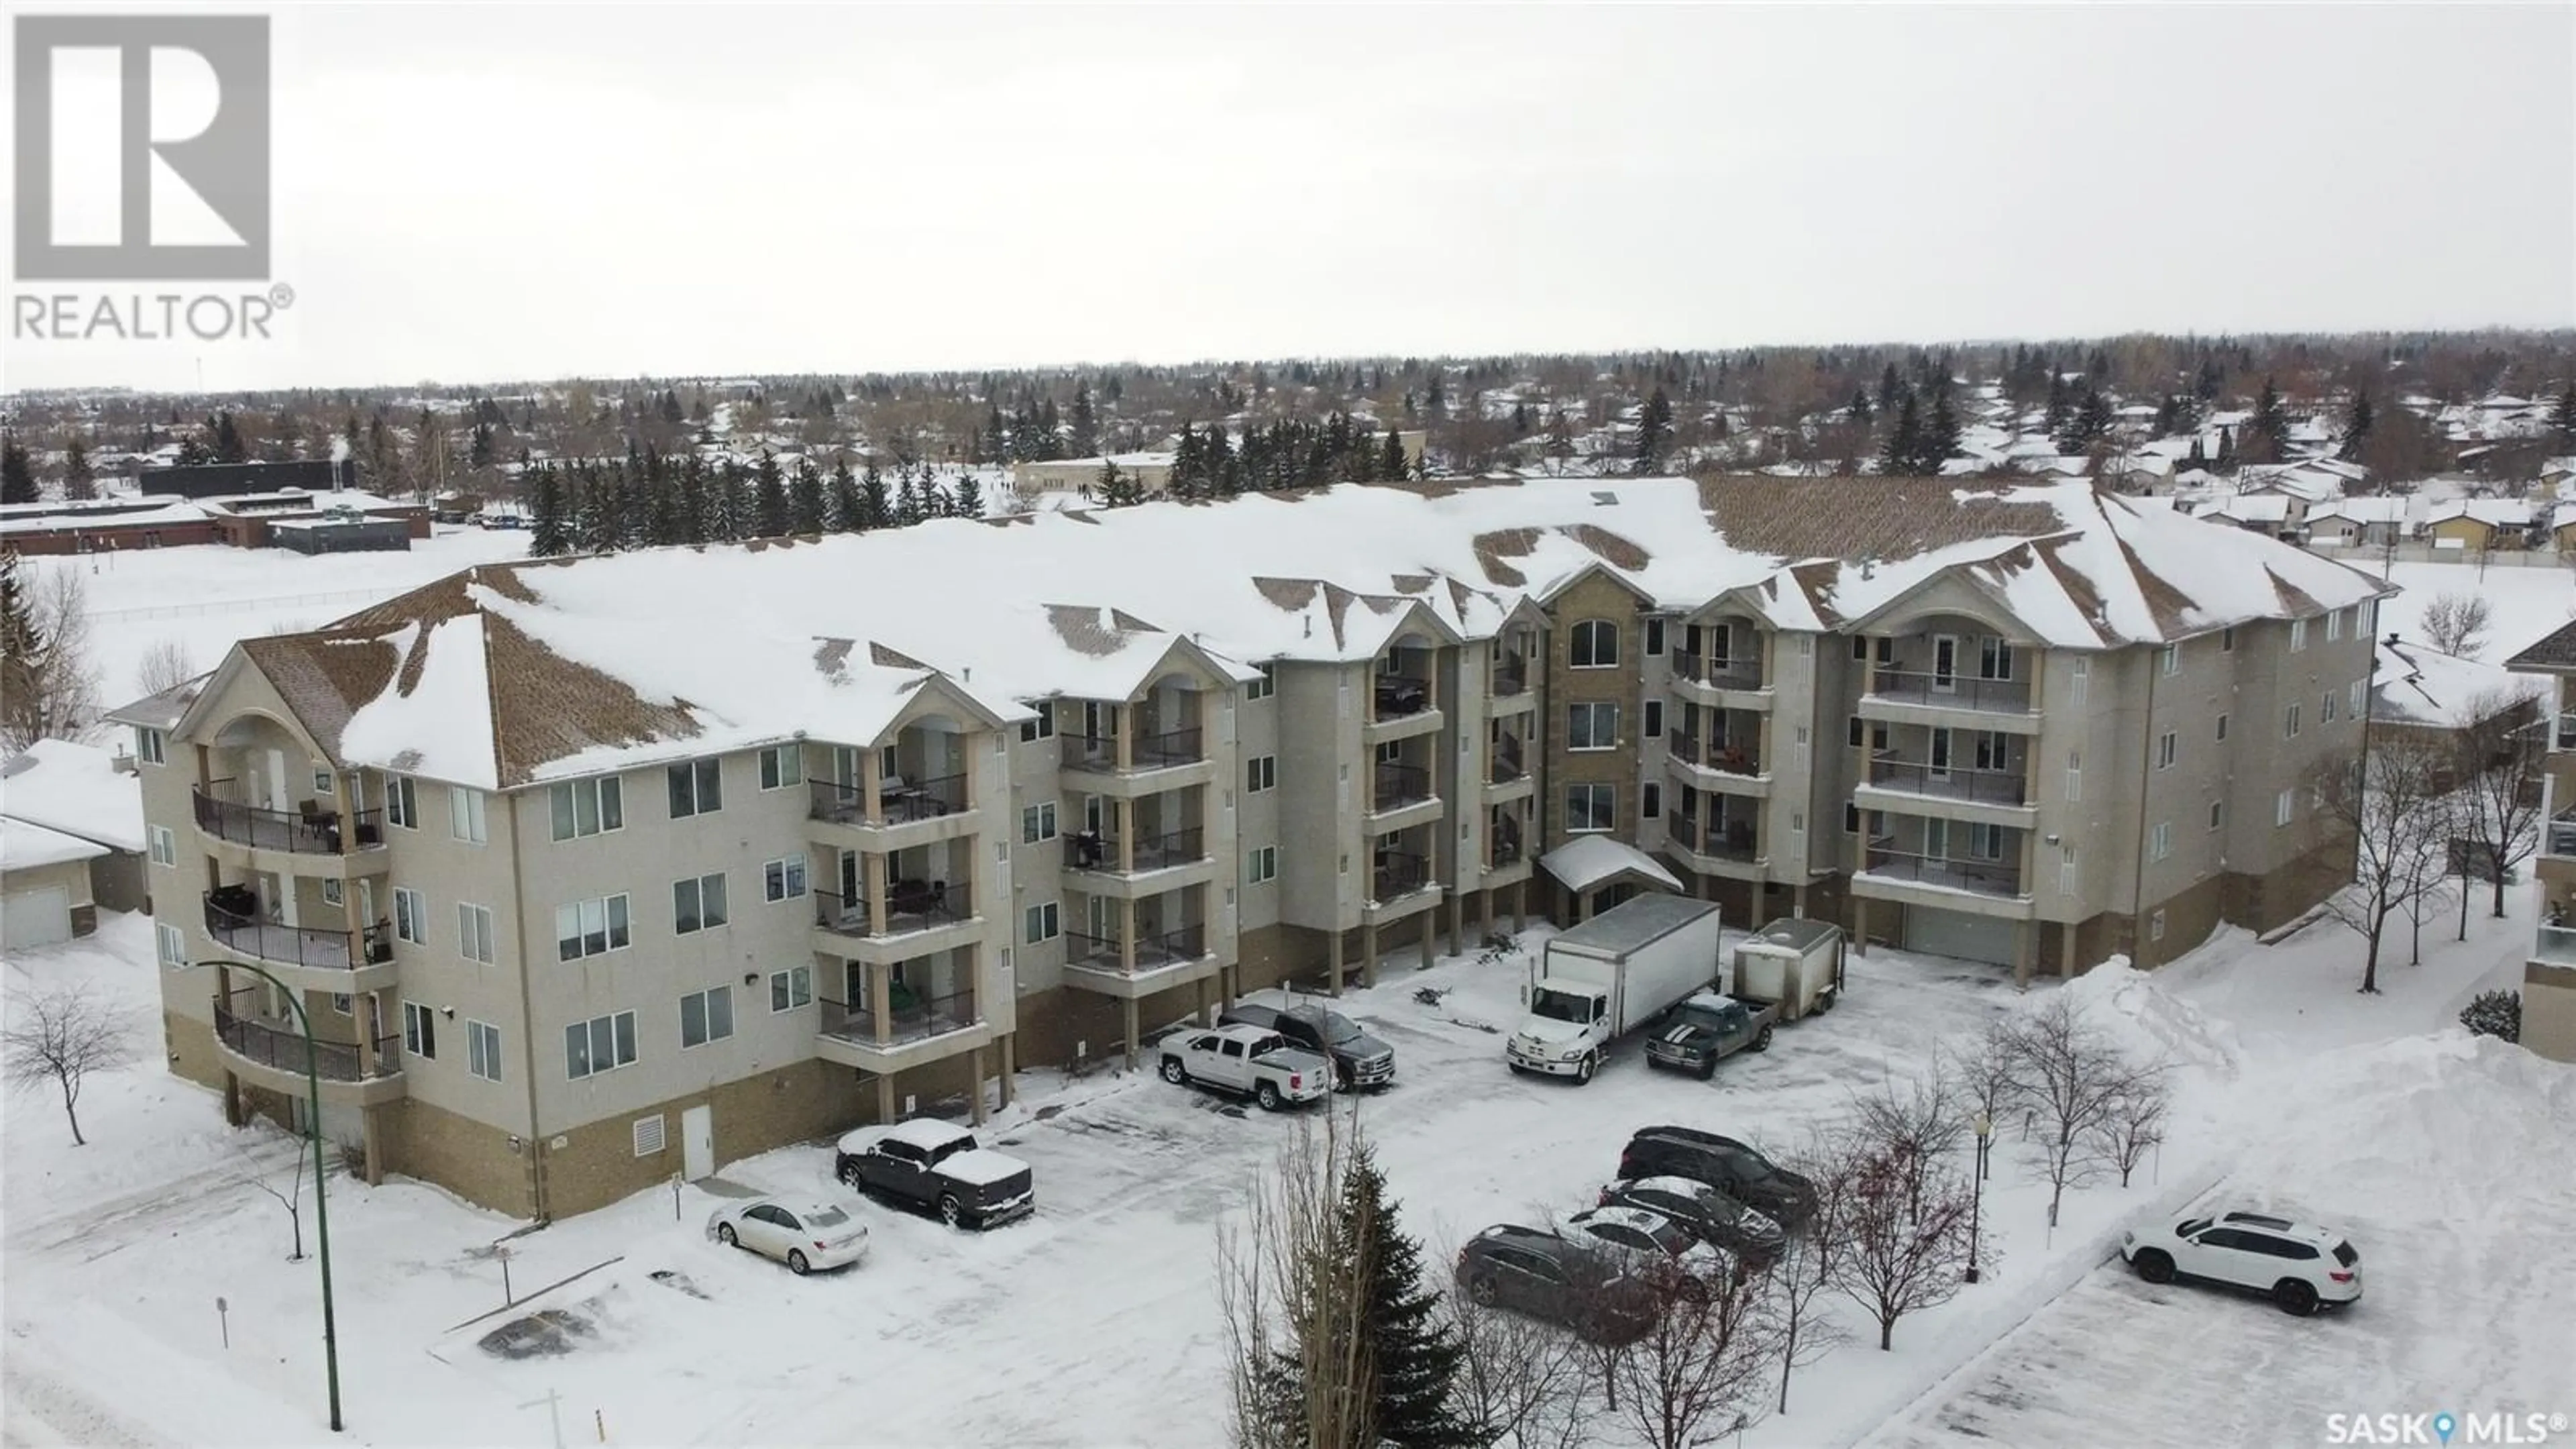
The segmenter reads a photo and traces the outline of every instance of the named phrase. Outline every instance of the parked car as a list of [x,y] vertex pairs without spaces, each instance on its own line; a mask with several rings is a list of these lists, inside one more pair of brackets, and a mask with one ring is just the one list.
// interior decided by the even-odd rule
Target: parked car
[[1805,1177],[1777,1166],[1748,1144],[1717,1134],[1679,1126],[1657,1126],[1640,1129],[1623,1151],[1619,1165],[1620,1178],[1679,1176],[1706,1184],[1767,1216],[1788,1232],[1798,1232],[1812,1217],[1817,1206],[1814,1186]]
[[1333,1064],[1337,1091],[1391,1086],[1395,1077],[1394,1049],[1338,1012],[1308,1002],[1281,1008],[1246,1002],[1230,1007],[1220,1017],[1220,1025],[1248,1025],[1276,1031],[1293,1045],[1328,1057]]
[[868,1230],[837,1205],[815,1202],[791,1203],[770,1197],[730,1203],[710,1216],[708,1233],[726,1247],[738,1246],[784,1262],[796,1274],[851,1265],[864,1259],[868,1242]]
[[1174,1084],[1199,1084],[1251,1097],[1266,1110],[1278,1110],[1287,1105],[1312,1101],[1330,1095],[1333,1069],[1326,1058],[1291,1045],[1282,1034],[1248,1024],[1185,1030],[1165,1040],[1160,1047],[1160,1074]]
[[1689,1071],[1706,1080],[1713,1076],[1720,1060],[1741,1051],[1764,1052],[1771,1046],[1778,1009],[1767,1006],[1752,1006],[1713,991],[1702,991],[1685,1000],[1657,1027],[1646,1048],[1650,1066]]
[[1593,1342],[1633,1342],[1651,1326],[1655,1299],[1650,1286],[1623,1271],[1621,1263],[1601,1252],[1542,1229],[1498,1224],[1479,1233],[1461,1247],[1455,1270],[1460,1287],[1479,1305],[1507,1309],[1562,1326]]
[[2324,1307],[2351,1304],[2363,1294],[2359,1253],[2342,1234],[2323,1227],[2250,1212],[2228,1212],[2214,1217],[2188,1218],[2170,1227],[2125,1234],[2121,1254],[2140,1278],[2153,1284],[2192,1279],[2265,1293],[2285,1312],[2304,1316]]
[[1704,1183],[1675,1175],[1618,1181],[1603,1187],[1598,1200],[1601,1206],[1625,1206],[1646,1209],[1678,1222],[1699,1238],[1724,1250],[1753,1272],[1767,1269],[1785,1250],[1786,1235],[1774,1220]]
[[1640,1207],[1608,1204],[1579,1212],[1564,1220],[1565,1235],[1589,1246],[1595,1245],[1620,1262],[1628,1272],[1662,1288],[1692,1299],[1705,1298],[1707,1283],[1736,1273],[1735,1261],[1668,1216]]
[[954,1124],[925,1117],[887,1127],[860,1129],[839,1139],[835,1175],[862,1194],[893,1200],[914,1209],[934,1211],[947,1225],[987,1228],[1028,1216],[1034,1209],[1032,1170],[1019,1159],[981,1147],[973,1133]]

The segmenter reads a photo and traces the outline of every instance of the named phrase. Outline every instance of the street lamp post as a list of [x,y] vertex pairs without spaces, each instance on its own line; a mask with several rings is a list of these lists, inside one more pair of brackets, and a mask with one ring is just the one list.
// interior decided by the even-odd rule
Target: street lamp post
[[1982,1191],[1993,1124],[1989,1115],[1981,1110],[1972,1121],[1976,1144],[1976,1157],[1972,1195],[1970,1256],[1964,1275],[1966,1283],[1975,1284],[1981,1280],[1981,1271],[1978,1261]]
[[335,1320],[328,1229],[324,1150],[321,1128],[322,1102],[319,1094],[317,1047],[301,995],[260,966],[236,961],[226,963],[231,969],[248,971],[269,982],[290,1006],[305,1045],[305,1067],[308,1089],[308,1135],[312,1143],[317,1233],[330,1427],[335,1433],[344,1430],[337,1362]]

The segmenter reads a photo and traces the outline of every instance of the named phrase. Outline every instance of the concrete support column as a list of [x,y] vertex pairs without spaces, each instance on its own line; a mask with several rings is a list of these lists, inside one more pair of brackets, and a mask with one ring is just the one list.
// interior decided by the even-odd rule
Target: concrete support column
[[[375,1076],[375,999],[372,992],[356,995],[352,1003],[358,1073],[361,1080]],[[366,1110],[370,1143],[372,1139],[373,1108]]]
[[1217,979],[1220,1010],[1230,1009],[1234,1005],[1238,992],[1238,980],[1241,967],[1237,965],[1220,967]]
[[984,1047],[975,1047],[970,1052],[972,1085],[971,1098],[971,1122],[978,1127],[984,1123],[987,1113],[985,1089],[987,1053]]
[[1007,1033],[998,1038],[1000,1067],[999,1082],[999,1107],[1006,1108],[1011,1105],[1015,1097],[1014,1081],[1016,1069],[1016,1033]]
[[1132,1072],[1135,1068],[1140,1045],[1139,1010],[1137,999],[1128,996],[1121,1001],[1122,1011],[1123,1039],[1126,1069]]
[[[1448,894],[1446,905],[1447,917],[1447,951],[1454,956],[1462,953],[1465,902],[1462,894],[1453,889]],[[1425,935],[1425,967],[1431,964],[1429,946],[1430,929],[1426,924]]]
[[887,896],[891,866],[891,856],[862,852],[860,856],[861,885],[867,911],[868,934],[880,934],[887,930]]
[[865,819],[871,822],[883,822],[882,805],[883,775],[881,750],[875,748],[860,750],[860,767],[862,798]]
[[892,1124],[896,1119],[896,1098],[893,1079],[890,1075],[879,1074],[875,1079],[879,1124]]
[[1328,936],[1328,953],[1329,991],[1332,996],[1338,997],[1342,994],[1345,970],[1344,951],[1344,933],[1337,928]]
[[2077,952],[2078,924],[2072,920],[2062,924],[2062,949],[2058,973],[2061,978],[2070,978],[2078,972]]
[[1374,973],[1380,948],[1378,927],[1373,923],[1364,923],[1362,927],[1362,958],[1360,966],[1363,987],[1374,985]]
[[365,1179],[370,1186],[382,1185],[383,1169],[377,1107],[369,1106],[362,1109],[362,1125]]
[[891,1037],[891,971],[882,964],[869,964],[865,969],[869,991],[869,1003],[875,1040],[881,1046],[889,1044]]
[[1807,916],[1808,885],[1801,883],[1792,887],[1793,914],[1802,919]]
[[1480,937],[1489,937],[1497,932],[1496,911],[1496,895],[1494,886],[1486,886],[1479,891],[1479,921]]
[[1203,977],[1193,984],[1195,1006],[1194,1010],[1200,1024],[1205,1027],[1213,1027],[1216,1023],[1216,1014],[1211,1004],[1209,978]]
[[1851,899],[1852,921],[1852,947],[1855,953],[1865,957],[1868,953],[1868,943],[1869,899],[1855,894]]
[[1132,704],[1128,706],[1118,707],[1113,712],[1113,727],[1116,741],[1115,758],[1118,769],[1123,773],[1133,767],[1133,736],[1141,717]]
[[1135,815],[1134,802],[1124,798],[1116,798],[1111,801],[1113,825],[1118,841],[1118,869],[1124,873],[1132,873],[1134,869],[1135,839]]
[[[1137,969],[1136,934],[1136,903],[1131,897],[1120,902],[1120,962],[1122,974],[1132,979]],[[1131,1022],[1130,1041],[1131,1055],[1133,1048],[1133,1033]]]
[[[1433,914],[1425,913],[1421,918],[1420,941],[1420,966],[1424,969],[1430,968],[1435,962],[1435,941],[1437,921]],[[1456,953],[1457,925],[1457,899],[1454,893],[1450,896],[1449,906],[1451,919],[1450,941],[1452,954]]]
[[1524,878],[1514,884],[1514,899],[1513,903],[1514,931],[1516,935],[1526,931],[1528,877]]
[[2031,976],[2037,953],[2039,924],[2034,921],[2024,921],[2016,925],[2013,969],[2016,987],[2026,987]]

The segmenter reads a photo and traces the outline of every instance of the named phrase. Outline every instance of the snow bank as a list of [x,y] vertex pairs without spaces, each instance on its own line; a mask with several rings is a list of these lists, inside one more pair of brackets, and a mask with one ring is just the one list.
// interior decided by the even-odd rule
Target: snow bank
[[2121,1045],[2142,1060],[2168,1061],[2202,1068],[2223,1079],[2232,1080],[2238,1075],[2241,1052],[2231,1029],[2210,1020],[2196,1005],[2176,994],[2154,975],[2136,970],[2125,955],[2115,955],[2061,988],[2088,1019],[2112,1034]]

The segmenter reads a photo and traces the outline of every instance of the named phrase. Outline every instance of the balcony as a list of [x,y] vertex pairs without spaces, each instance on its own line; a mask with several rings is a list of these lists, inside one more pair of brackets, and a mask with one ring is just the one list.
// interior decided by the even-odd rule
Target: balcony
[[2537,929],[2532,959],[2546,964],[2576,967],[2576,927],[2542,924]]
[[2011,900],[2024,898],[2019,866],[2007,862],[1932,856],[1902,851],[1874,840],[1866,851],[1863,875],[1855,880],[1916,885]]
[[1668,752],[1674,757],[1705,772],[1751,778],[1765,774],[1758,747],[1724,740],[1703,741],[1690,735],[1668,734],[1666,738]]
[[[298,1097],[306,1091],[308,1042],[293,1021],[265,1018],[256,1013],[258,988],[243,988],[213,1002],[214,1031],[221,1053],[231,1067],[257,1084]],[[402,1037],[394,1033],[371,1041],[371,1060],[363,1059],[359,1043],[314,1041],[309,1062],[327,1101],[372,1105],[402,1094]]]
[[1376,851],[1372,874],[1370,899],[1373,904],[1386,905],[1425,890],[1431,886],[1428,858],[1421,853],[1381,849]]
[[1433,799],[1429,770],[1425,767],[1392,762],[1377,762],[1374,767],[1372,781],[1371,814],[1385,814]]
[[1507,871],[1525,864],[1528,858],[1525,840],[1517,823],[1497,824],[1489,836],[1487,869],[1489,873]]
[[1489,783],[1495,785],[1514,784],[1527,776],[1523,744],[1517,737],[1504,735],[1495,740],[1489,754]]
[[1090,771],[1137,771],[1162,769],[1203,760],[1202,732],[1197,726],[1152,734],[1128,736],[1126,763],[1121,764],[1121,736],[1066,735],[1061,737],[1062,764],[1065,768]]
[[969,925],[975,921],[968,884],[906,879],[890,882],[886,892],[886,913],[882,922],[873,917],[865,897],[849,897],[833,891],[815,890],[817,949],[831,955],[847,955],[856,950],[862,959],[887,960],[877,951],[860,949],[878,943],[902,940],[907,956],[928,948],[905,938]]
[[1491,676],[1492,684],[1491,693],[1498,698],[1510,698],[1524,695],[1528,688],[1528,673],[1526,656],[1515,652],[1502,652],[1495,656]]
[[943,818],[967,809],[967,775],[958,774],[911,782],[899,776],[888,776],[880,783],[878,810],[872,817],[868,810],[863,785],[820,780],[810,782],[811,819],[844,825],[881,828]]
[[1703,860],[1726,862],[1747,866],[1757,864],[1761,859],[1757,826],[1751,818],[1721,816],[1708,819],[1704,825],[1699,817],[1671,812],[1666,818],[1668,836],[1687,853]]
[[1951,672],[1902,670],[1882,668],[1875,671],[1864,703],[1872,700],[1944,709],[2003,714],[2027,714],[2031,707],[2031,686],[2027,680],[1978,678]]
[[2562,751],[2576,751],[2576,712],[2556,716],[2552,739],[2554,749]]
[[1873,789],[1982,805],[2021,807],[2029,804],[2028,780],[2022,771],[1941,766],[1880,755],[1871,759],[1867,786]]
[[[382,811],[300,813],[265,809],[219,798],[206,787],[192,787],[192,802],[196,826],[208,837],[253,849],[311,856],[341,856],[354,850],[375,850],[383,848]],[[235,783],[225,778],[211,783],[217,789]]]
[[1674,674],[1681,679],[1716,690],[1754,692],[1765,688],[1761,663],[1758,659],[1708,658],[1678,653],[1671,661]]
[[1217,968],[1206,926],[1194,925],[1163,932],[1140,932],[1131,940],[1073,932],[1065,932],[1067,984],[1124,998],[1136,998],[1213,974]]
[[1139,836],[1133,841],[1132,856],[1122,855],[1122,840],[1117,834],[1080,832],[1063,837],[1066,870],[1082,872],[1119,873],[1147,873],[1195,863],[1206,859],[1204,831],[1194,828],[1150,836]]
[[1423,677],[1397,673],[1379,672],[1373,679],[1373,721],[1388,721],[1423,714],[1431,709],[1429,680]]
[[985,1045],[992,1035],[978,1009],[972,989],[936,996],[919,996],[897,984],[888,990],[889,1009],[881,1018],[869,1003],[850,1004],[819,996],[818,1057],[883,1075],[953,1056]]
[[2547,856],[2563,858],[2576,858],[2576,807],[2571,807],[2546,820],[2543,834],[2542,853]]

